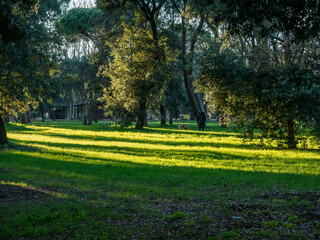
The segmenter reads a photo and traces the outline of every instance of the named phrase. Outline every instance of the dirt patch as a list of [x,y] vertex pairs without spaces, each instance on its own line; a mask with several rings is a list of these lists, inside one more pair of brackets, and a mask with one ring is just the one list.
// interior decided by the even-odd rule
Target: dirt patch
[[145,202],[138,207],[139,203],[134,204],[133,200],[130,204],[123,202],[116,212],[124,217],[113,221],[120,229],[124,229],[129,226],[133,229],[145,229],[141,233],[134,231],[134,238],[142,239],[146,233],[154,239],[166,239],[170,238],[181,239],[295,239],[318,239],[318,235],[320,224],[320,205],[318,192],[312,192],[304,193],[268,191],[251,199],[227,200],[222,203],[212,200],[189,199],[184,201],[178,201],[175,199],[161,201],[151,200],[146,204]]
[[0,202],[3,203],[17,203],[33,201],[37,202],[42,201],[46,201],[50,199],[50,198],[54,198],[54,193],[38,188],[24,187],[15,185],[3,184],[4,185],[0,185]]

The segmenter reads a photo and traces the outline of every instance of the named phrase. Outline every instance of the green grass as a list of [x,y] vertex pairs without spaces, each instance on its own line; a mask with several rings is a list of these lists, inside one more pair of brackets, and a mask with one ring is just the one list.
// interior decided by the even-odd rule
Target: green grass
[[199,132],[195,123],[191,121],[185,121],[190,130],[178,130],[178,122],[172,126],[159,127],[159,122],[151,122],[149,127],[142,132],[131,128],[121,128],[102,123],[91,126],[82,126],[80,122],[38,122],[28,125],[11,124],[8,128],[8,137],[18,148],[0,151],[0,239],[36,238],[41,239],[237,239],[280,239],[287,238],[307,239],[319,237],[320,228],[319,220],[320,194],[320,154],[318,150],[282,150],[261,148],[249,143],[243,144],[234,132],[219,127],[216,123],[210,122],[205,132]]

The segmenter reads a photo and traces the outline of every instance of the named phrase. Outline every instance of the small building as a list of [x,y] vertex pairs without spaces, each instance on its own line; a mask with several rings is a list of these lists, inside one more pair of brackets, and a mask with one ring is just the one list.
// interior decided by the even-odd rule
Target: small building
[[[80,119],[84,116],[85,110],[89,103],[83,102],[81,103],[74,104],[62,103],[55,103],[54,102],[52,111],[48,114],[51,119],[60,119],[65,120]],[[94,107],[93,114],[93,120],[96,121],[103,120],[104,118],[104,112],[102,103],[98,102],[96,102]]]
[[52,111],[49,113],[49,117],[52,119],[72,119],[73,111],[72,113],[73,106],[72,104],[62,103],[55,103],[54,102]]
[[[89,105],[89,103],[81,103],[73,105],[73,115],[74,119],[81,119],[81,116],[84,116],[86,107],[90,106]],[[104,119],[104,112],[102,103],[98,102],[96,104],[95,102],[93,113],[93,120],[96,121],[100,121]]]

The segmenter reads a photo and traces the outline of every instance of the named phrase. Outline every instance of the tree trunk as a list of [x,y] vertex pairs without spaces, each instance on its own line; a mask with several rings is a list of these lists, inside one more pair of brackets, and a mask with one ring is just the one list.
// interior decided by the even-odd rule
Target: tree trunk
[[144,98],[140,103],[140,104],[137,114],[138,120],[136,124],[135,129],[142,130],[143,130],[144,125],[145,121],[146,111],[146,99]]
[[191,56],[189,61],[187,61],[186,52],[186,32],[185,19],[183,15],[181,16],[182,38],[182,60],[183,74],[184,82],[188,97],[192,110],[193,114],[197,121],[199,121],[200,115],[201,110],[199,106],[200,104],[197,99],[195,95],[194,89],[190,78],[193,74],[192,70],[192,66],[190,66],[190,63],[192,63],[193,59],[194,50],[198,35],[203,25],[204,19],[204,17],[201,17],[200,22],[192,38],[189,54],[190,52],[190,56]]
[[[294,119],[293,120],[294,117],[291,118],[293,119],[288,120],[286,129],[287,131],[287,140],[288,148],[292,149],[296,149],[297,145],[296,139],[295,137],[296,133]],[[283,47],[284,50],[285,64],[288,65],[292,62],[292,36],[291,36],[288,34],[284,36]],[[291,110],[290,108],[289,111]]]
[[8,140],[6,131],[3,119],[0,113],[0,145],[8,144]]
[[20,115],[20,123],[22,124],[26,124],[27,123],[26,112],[21,112]]
[[73,109],[72,105],[70,105],[69,110],[69,120],[72,120],[73,118]]
[[21,111],[20,118],[20,123],[23,124],[31,123],[31,114],[29,109],[28,111],[22,112]]
[[26,123],[31,123],[31,111],[29,110],[27,111],[26,112]]
[[45,116],[44,111],[41,107],[40,112],[42,120],[42,122],[45,122]]
[[87,118],[88,120],[88,125],[92,125],[92,123],[94,116],[94,104],[92,101],[88,106],[88,114]]
[[87,105],[83,105],[83,125],[87,125],[87,120],[88,112],[87,114],[88,108],[87,110]]
[[148,127],[148,123],[147,114],[145,114],[145,118],[143,126],[146,127]]
[[161,122],[160,123],[161,125],[165,125],[166,123],[166,113],[164,105],[161,103],[160,104],[160,116],[161,114],[160,118]]
[[83,125],[92,125],[93,113],[93,108],[91,103],[83,105],[83,121],[82,119]]
[[203,104],[203,96],[201,96],[201,93],[196,93],[197,98],[198,96],[199,108],[201,112],[206,112],[205,107]]
[[218,116],[218,120],[219,124],[221,127],[226,128],[227,126],[225,119],[225,118],[224,114],[219,111]]
[[287,123],[287,140],[288,148],[292,149],[296,149],[297,148],[297,144],[295,136],[295,125],[294,120],[289,120]]
[[169,124],[172,125],[173,123],[173,111],[171,106],[169,113]]

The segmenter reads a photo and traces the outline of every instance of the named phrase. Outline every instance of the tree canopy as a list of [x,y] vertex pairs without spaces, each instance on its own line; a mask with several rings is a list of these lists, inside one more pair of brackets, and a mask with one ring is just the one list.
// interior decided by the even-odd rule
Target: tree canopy
[[[237,126],[245,137],[260,136],[263,140],[277,141],[279,145],[295,149],[302,142],[319,139],[320,110],[319,95],[319,32],[320,4],[318,0],[302,1],[277,1],[185,0],[120,0],[98,0],[95,7],[67,9],[69,1],[28,0],[20,1],[1,2],[0,7],[1,38],[0,43],[0,114],[8,113],[16,114],[41,104],[42,108],[52,100],[63,99],[68,102],[82,101],[92,105],[101,100],[108,114],[122,118],[126,125],[137,119],[136,128],[143,129],[148,111],[160,112],[161,123],[166,124],[166,111],[170,112],[171,124],[173,113],[187,108],[198,122],[202,111],[215,112]],[[57,82],[61,83],[59,89],[52,86]]]

